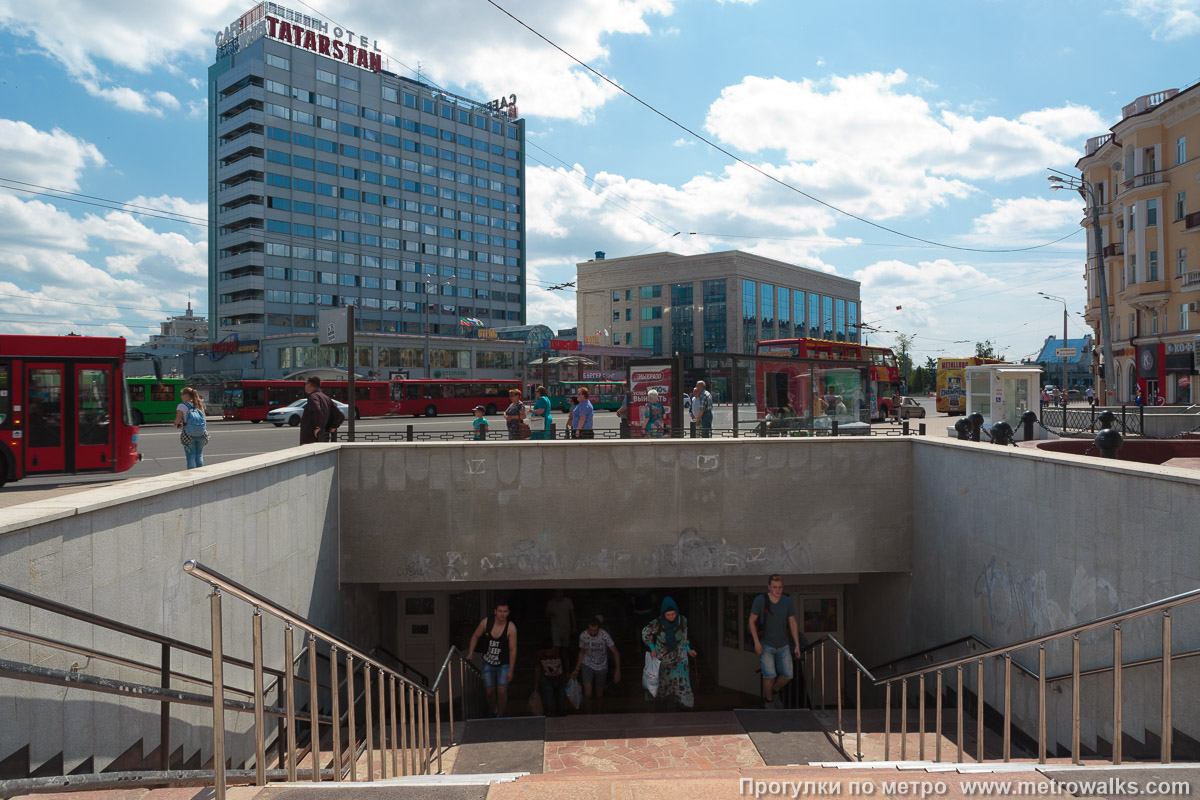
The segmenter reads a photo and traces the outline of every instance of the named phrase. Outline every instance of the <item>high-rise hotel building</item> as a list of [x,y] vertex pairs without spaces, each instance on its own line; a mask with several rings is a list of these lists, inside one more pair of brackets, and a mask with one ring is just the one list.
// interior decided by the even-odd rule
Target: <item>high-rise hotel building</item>
[[389,62],[374,39],[264,1],[217,35],[217,57],[209,72],[209,185],[211,330],[216,338],[233,332],[244,338],[315,331],[320,308],[354,305],[360,330],[387,333],[423,333],[427,313],[432,333],[458,334],[461,318],[473,318],[492,328],[525,323],[524,121],[516,118],[515,97],[482,104],[388,72]]

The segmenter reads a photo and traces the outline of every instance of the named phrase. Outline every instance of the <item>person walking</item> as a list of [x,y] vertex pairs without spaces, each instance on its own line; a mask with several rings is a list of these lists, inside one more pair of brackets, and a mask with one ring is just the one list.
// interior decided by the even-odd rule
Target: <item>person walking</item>
[[[768,581],[766,594],[759,594],[752,603],[747,625],[754,642],[754,649],[759,658],[762,675],[765,704],[768,708],[783,708],[778,694],[793,677],[793,651],[797,660],[801,657],[802,646],[794,606],[789,596],[783,595],[783,579],[779,574],[772,574]],[[789,650],[789,631],[795,646]]]
[[509,393],[510,399],[510,405],[505,412],[505,418],[510,440],[516,440],[521,438],[521,427],[526,417],[526,409],[522,399],[522,392],[518,389],[511,389]]
[[579,404],[572,410],[572,425],[577,439],[594,439],[593,423],[594,410],[589,398],[589,390],[585,387],[580,387],[577,394]]
[[1095,396],[1093,387],[1088,387],[1086,390],[1086,395],[1089,406],[1094,407],[1095,405]]
[[303,411],[300,424],[300,445],[328,441],[327,427],[329,423],[333,406],[330,398],[321,391],[321,379],[316,376],[312,376],[307,379],[304,389],[308,399]]
[[577,625],[575,607],[572,600],[566,596],[563,588],[555,588],[553,597],[546,603],[545,614],[550,622],[551,639],[556,646],[565,647],[570,647],[572,635]]
[[175,427],[180,430],[180,440],[185,453],[186,470],[204,466],[203,450],[209,439],[209,435],[206,428],[206,414],[204,405],[198,391],[191,387],[186,387],[180,391],[182,402],[177,407]]
[[675,601],[670,597],[665,597],[661,604],[660,615],[643,628],[642,640],[650,650],[652,656],[660,660],[658,689],[654,698],[656,710],[672,710],[677,707],[694,708],[694,697],[691,687],[688,658],[697,655],[690,645],[686,618],[680,614]]
[[545,385],[538,385],[535,390],[535,400],[531,413],[535,417],[541,422],[541,429],[532,431],[531,439],[552,439],[552,423],[551,406]]
[[713,415],[713,402],[711,393],[707,391],[705,381],[698,381],[694,388],[690,411],[692,418],[700,428],[702,438],[711,438]]
[[489,708],[493,717],[502,717],[507,699],[507,688],[514,672],[517,652],[517,628],[509,621],[510,608],[506,601],[501,601],[496,604],[493,617],[481,620],[471,638],[466,659],[470,660],[480,639],[484,638],[484,650],[482,656],[482,676]]
[[613,682],[618,685],[621,677],[619,653],[609,633],[601,629],[601,619],[595,616],[589,623],[588,628],[578,636],[579,652],[577,662],[572,675],[581,681],[588,713],[596,713],[600,701],[603,697],[607,679],[609,655],[611,654],[614,666]]
[[569,657],[557,643],[551,641],[547,647],[535,653],[535,682],[542,701],[543,713],[546,717],[560,717],[565,715],[566,703],[566,689],[569,676]]
[[647,402],[645,406],[646,420],[644,433],[647,438],[662,438],[664,434],[665,418],[665,407],[661,400],[657,390],[652,389],[647,392]]

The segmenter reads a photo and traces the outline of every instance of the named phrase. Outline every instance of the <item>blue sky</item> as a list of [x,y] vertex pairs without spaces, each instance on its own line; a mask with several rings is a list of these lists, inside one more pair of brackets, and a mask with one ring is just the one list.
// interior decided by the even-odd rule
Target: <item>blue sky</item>
[[[769,181],[593,77],[483,0],[396,5],[379,0],[296,0],[289,5],[379,39],[396,72],[410,76],[419,63],[424,76],[449,90],[482,100],[516,92],[528,132],[529,320],[560,327],[574,324],[574,294],[544,288],[574,278],[574,264],[603,249],[611,257],[668,249],[683,253],[743,249],[861,280],[865,320],[878,328],[871,341],[891,344],[896,332],[913,334],[918,356],[969,353],[973,342],[989,338],[1013,359],[1035,353],[1047,335],[1061,335],[1061,305],[1037,297],[1038,290],[1068,299],[1072,338],[1085,332],[1081,200],[1047,191],[1046,166],[1070,171],[1087,138],[1107,132],[1123,106],[1139,96],[1199,79],[1200,0],[1146,0],[1026,2],[820,3],[795,0],[497,0],[498,4],[666,115],[745,161],[824,201],[903,233],[957,247],[999,250],[1070,238],[1037,251],[990,253],[924,245],[848,218]],[[207,313],[205,227],[130,212],[206,217],[206,76],[215,32],[251,6],[251,2],[119,0],[98,4],[78,0],[0,1],[0,332],[119,334],[140,341],[189,302]],[[18,191],[38,185],[128,205],[115,210]]]

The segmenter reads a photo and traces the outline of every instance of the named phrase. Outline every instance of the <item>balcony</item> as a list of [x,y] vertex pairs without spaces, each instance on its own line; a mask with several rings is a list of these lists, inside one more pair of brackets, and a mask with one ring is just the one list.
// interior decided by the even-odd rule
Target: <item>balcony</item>
[[1139,114],[1143,113],[1172,98],[1179,93],[1179,89],[1170,89],[1138,97],[1134,102],[1123,107],[1122,112],[1122,119]]
[[1123,256],[1123,242],[1114,242],[1105,246],[1102,252],[1105,257],[1118,257]]
[[1122,194],[1139,188],[1156,185],[1167,181],[1164,170],[1156,170],[1137,175],[1121,183]]
[[1184,216],[1185,232],[1190,232],[1200,230],[1200,212],[1194,212]]
[[1184,287],[1200,285],[1200,270],[1196,271],[1190,271],[1184,274],[1182,278],[1182,284]]
[[1101,136],[1093,137],[1087,140],[1085,148],[1085,156],[1092,156],[1101,148],[1113,140],[1113,134],[1109,133]]
[[226,97],[219,99],[217,111],[218,115],[223,117],[235,108],[250,101],[254,107],[261,108],[265,98],[265,92],[263,86],[246,85]]
[[1151,281],[1145,281],[1128,285],[1123,293],[1125,301],[1130,303],[1158,299],[1156,295],[1160,295],[1164,298],[1168,296],[1170,292],[1169,282],[1163,279]]
[[218,167],[217,180],[222,183],[234,186],[249,180],[261,180],[265,166],[263,157],[258,156],[248,156],[225,166]]

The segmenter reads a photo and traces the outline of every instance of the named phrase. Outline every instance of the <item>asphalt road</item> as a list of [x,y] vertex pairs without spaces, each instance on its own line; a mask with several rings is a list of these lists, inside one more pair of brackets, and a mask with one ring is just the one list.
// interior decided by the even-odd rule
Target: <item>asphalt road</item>
[[[30,477],[0,488],[0,508],[41,500],[85,489],[108,485],[126,480],[165,474],[185,469],[185,461],[177,430],[170,424],[146,424],[139,429],[139,448],[144,460],[125,473]],[[216,464],[248,456],[285,449],[298,445],[299,430],[290,426],[276,427],[268,423],[232,422],[209,418],[209,430],[212,437],[204,452],[205,464]],[[392,417],[356,420],[356,432],[385,431],[403,431],[411,423],[416,432],[446,432],[465,433],[471,430],[471,417],[465,414],[432,418]],[[933,399],[918,398],[927,411],[929,435],[945,436],[945,427],[953,425],[954,418],[935,414]],[[618,429],[618,417],[609,410],[595,413],[595,427],[599,430]],[[503,416],[496,415],[489,418],[492,432],[503,431]],[[729,415],[728,407],[719,407],[717,411],[718,420]],[[555,411],[555,418],[561,430],[566,415]]]

